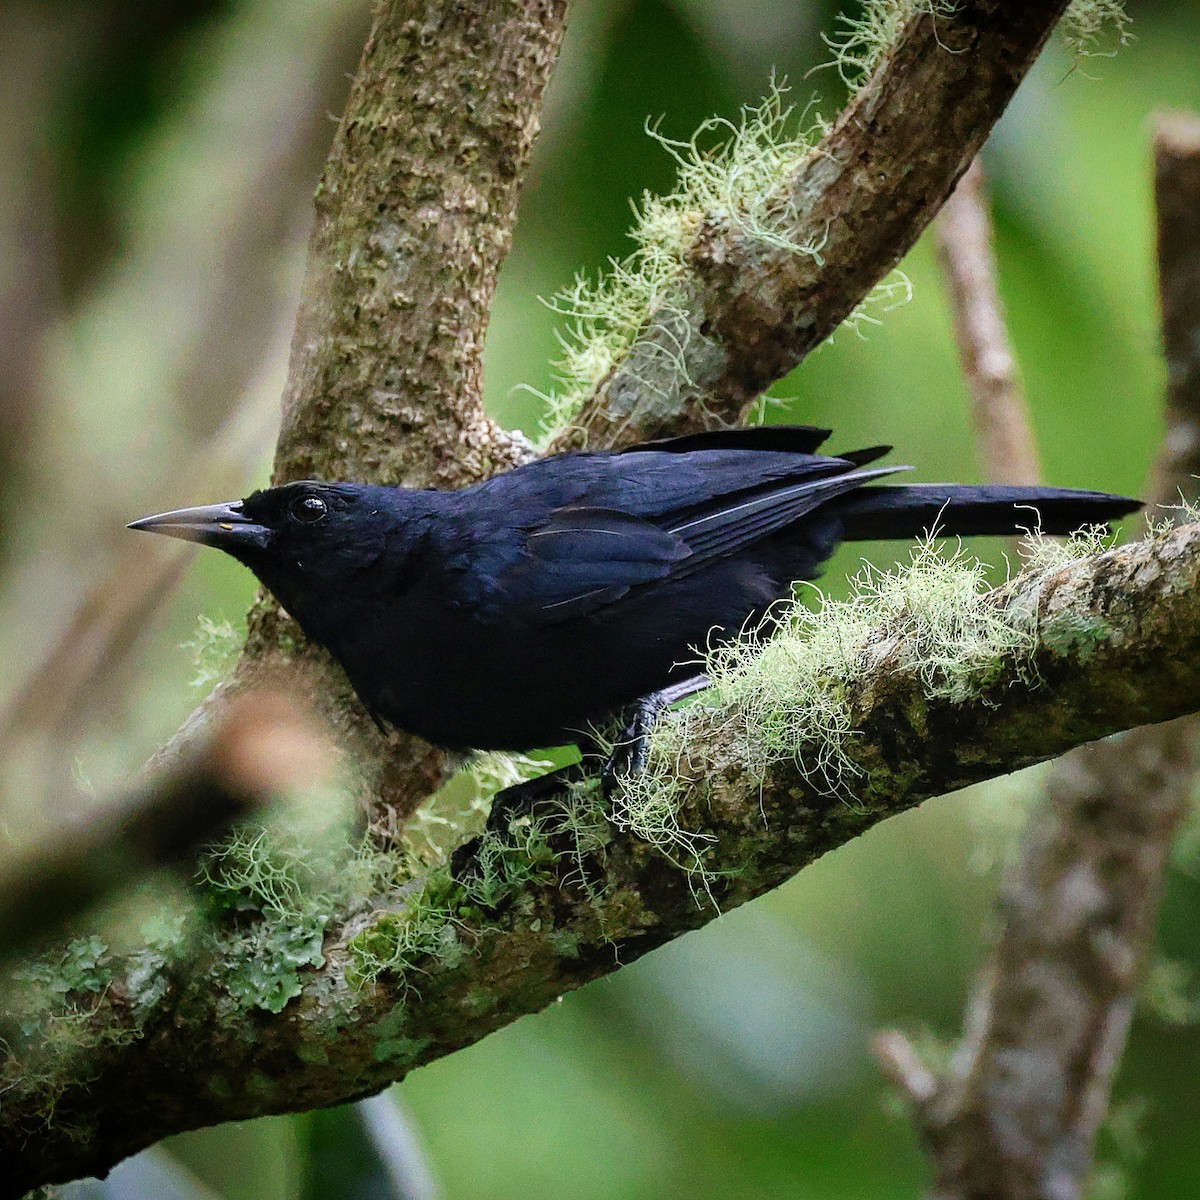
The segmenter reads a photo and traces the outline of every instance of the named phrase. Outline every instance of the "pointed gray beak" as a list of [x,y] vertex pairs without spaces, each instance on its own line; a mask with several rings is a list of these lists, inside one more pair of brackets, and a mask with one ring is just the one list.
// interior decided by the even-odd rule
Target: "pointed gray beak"
[[130,523],[126,528],[155,532],[216,547],[231,552],[250,547],[265,548],[271,539],[271,529],[255,522],[243,514],[241,501],[182,509],[146,517]]

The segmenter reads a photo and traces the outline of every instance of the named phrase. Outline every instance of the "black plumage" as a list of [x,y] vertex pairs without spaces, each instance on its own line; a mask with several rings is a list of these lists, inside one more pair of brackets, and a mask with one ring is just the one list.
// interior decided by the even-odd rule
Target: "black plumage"
[[1115,519],[1139,507],[1135,500],[1102,493],[1034,487],[873,484],[905,467],[870,467],[889,446],[827,457],[816,453],[829,431],[804,427],[765,427],[683,437],[612,452],[575,453],[542,459],[462,491],[443,492],[306,481],[254,493],[243,501],[163,514],[131,525],[217,545],[250,567],[310,636],[333,652],[374,717],[449,748],[524,749],[575,741],[591,722],[698,672],[697,649],[757,622],[796,580],[815,578],[841,540],[915,537],[932,528],[946,535],[1009,534],[1028,527],[1056,534]]

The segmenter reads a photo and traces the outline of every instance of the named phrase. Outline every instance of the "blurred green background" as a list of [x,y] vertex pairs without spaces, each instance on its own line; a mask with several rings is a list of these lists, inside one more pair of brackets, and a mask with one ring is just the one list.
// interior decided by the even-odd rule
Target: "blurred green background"
[[[251,577],[219,554],[198,555],[173,591],[123,523],[144,513],[243,493],[266,477],[312,191],[367,23],[364,0],[9,0],[0,4],[3,172],[0,191],[0,706],[12,704],[32,671],[54,697],[78,697],[6,746],[7,832],[58,818],[73,780],[102,793],[136,767],[200,698],[189,643],[201,614],[239,621],[252,596]],[[760,901],[448,1059],[417,1071],[398,1090],[428,1148],[432,1170],[448,1198],[914,1197],[926,1178],[915,1138],[868,1056],[871,1032],[886,1025],[954,1037],[982,946],[998,869],[1039,786],[1035,771],[895,818]],[[1075,62],[1059,44],[1050,47],[988,146],[1003,287],[1049,482],[1138,493],[1158,441],[1164,373],[1157,342],[1149,117],[1160,106],[1200,108],[1200,9],[1183,1],[1131,5],[1136,39],[1114,56]],[[835,6],[791,0],[586,0],[578,5],[550,100],[488,340],[488,402],[504,420],[532,431],[551,377],[556,318],[537,300],[628,249],[629,198],[672,186],[672,162],[642,131],[648,116],[674,137],[762,97],[772,69],[789,78],[799,107],[817,93],[830,116],[842,97],[821,36],[835,30]],[[779,418],[834,426],[838,446],[888,442],[927,479],[980,477],[940,279],[925,237],[904,264],[915,298],[860,335],[845,330],[776,388]],[[1200,1044],[1187,973],[1200,959],[1200,855],[1181,854],[1170,883],[1162,939],[1183,983],[1138,1018],[1105,1145],[1099,1195],[1174,1198],[1200,1195]],[[180,1194],[256,1200],[391,1196],[358,1116],[348,1109],[228,1126],[175,1139],[169,1148]],[[147,599],[84,680],[61,684],[43,661],[86,603],[94,617],[140,586]],[[856,556],[844,554],[825,581],[833,594]],[[167,1195],[129,1174],[124,1195]]]

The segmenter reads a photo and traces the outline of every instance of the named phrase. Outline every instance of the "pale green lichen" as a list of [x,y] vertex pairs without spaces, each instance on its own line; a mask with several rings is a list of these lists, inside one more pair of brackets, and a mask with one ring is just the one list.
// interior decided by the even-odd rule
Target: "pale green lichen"
[[1068,611],[1059,611],[1042,622],[1039,631],[1042,644],[1050,653],[1084,664],[1092,659],[1104,643],[1113,638],[1114,630],[1110,623],[1098,616],[1076,614]]
[[117,966],[106,943],[95,934],[72,939],[62,951],[28,963],[14,970],[3,993],[3,1023],[10,1041],[1,1044],[4,1054],[0,1069],[0,1093],[15,1089],[28,1090],[39,1098],[34,1116],[48,1124],[54,1117],[58,1101],[70,1083],[91,1077],[91,1054],[104,1047],[126,1043],[137,1036],[134,1027],[94,1020],[98,1004],[117,978]]
[[[908,22],[915,16],[928,15],[937,23],[938,19],[952,17],[957,7],[957,0],[870,0],[852,12],[843,12],[836,18],[834,35],[822,37],[832,52],[831,65],[852,91],[859,90],[875,71]],[[1111,35],[1122,46],[1132,41],[1131,19],[1125,10],[1124,0],[1072,0],[1060,22],[1059,33],[1070,52],[1079,57],[1114,54],[1116,50],[1102,51],[1100,47]]]
[[353,962],[353,982],[360,987],[373,983],[385,974],[395,975],[406,985],[405,973],[419,961],[433,954],[458,961],[464,953],[457,932],[463,922],[458,910],[464,899],[462,891],[453,880],[447,867],[443,866],[432,871],[424,878],[401,890],[392,910],[372,914],[369,924],[347,943]]
[[[73,939],[63,951],[44,956],[16,970],[0,994],[9,1040],[0,1073],[0,1085],[37,1096],[38,1111],[48,1116],[66,1086],[86,1081],[80,1070],[93,1070],[107,1049],[136,1040],[171,988],[172,970],[183,960],[209,971],[211,987],[233,1011],[256,1008],[278,1013],[301,989],[305,970],[323,965],[323,939],[334,918],[387,878],[394,865],[389,855],[366,851],[329,823],[297,821],[295,812],[284,812],[266,828],[241,827],[207,853],[189,905],[162,893],[157,916],[136,931],[138,946],[124,952],[96,933]],[[124,999],[117,1014],[101,1003],[112,988]]]
[[239,1007],[255,1007],[278,1013],[302,991],[306,970],[325,965],[324,940],[334,923],[374,895],[388,892],[408,876],[409,858],[404,852],[379,850],[366,841],[354,841],[340,825],[294,819],[237,829],[207,856],[203,872],[204,891],[219,950],[214,969],[215,981]]
[[180,646],[192,656],[193,676],[189,685],[206,693],[229,674],[245,641],[245,628],[239,629],[227,618],[214,618],[201,614],[198,618],[196,629],[191,638]]
[[814,611],[796,603],[778,616],[778,632],[764,642],[759,636],[718,649],[708,660],[718,706],[737,714],[738,732],[732,743],[751,771],[760,771],[806,747],[805,774],[833,783],[857,770],[845,752],[852,725],[850,698],[853,689],[885,659],[890,671],[916,675],[926,696],[963,704],[979,695],[1001,669],[1018,669],[1030,659],[1037,640],[1028,624],[990,601],[987,567],[956,544],[947,552],[930,538],[914,547],[909,563],[889,572],[867,566],[853,581],[849,599],[824,602]]
[[793,762],[809,782],[833,795],[849,796],[848,781],[860,771],[848,749],[854,733],[853,696],[886,664],[887,672],[917,678],[924,697],[964,704],[980,698],[1003,672],[1033,681],[1033,654],[1039,644],[1032,616],[993,602],[986,566],[953,543],[948,549],[928,538],[913,549],[910,562],[889,572],[866,566],[854,581],[848,600],[824,600],[815,611],[796,603],[779,606],[771,627],[710,651],[705,662],[713,686],[698,703],[669,713],[652,733],[647,770],[622,782],[610,812],[614,824],[653,845],[705,884],[712,876],[707,864],[713,839],[694,814],[684,822],[684,806],[692,791],[686,750],[699,737],[716,749],[718,770],[727,765],[754,777],[780,761]]
[[1200,520],[1200,504],[1190,499],[1180,490],[1178,494],[1178,501],[1173,504],[1161,504],[1146,513],[1146,522],[1147,536],[1155,540],[1159,540],[1168,536],[1181,525],[1195,523]]
[[[396,892],[392,908],[371,914],[367,925],[347,943],[353,960],[353,980],[361,987],[388,975],[405,987],[412,987],[411,969],[432,958],[441,970],[455,966],[469,950],[459,933],[469,927],[475,933],[486,927],[491,915],[513,898],[556,879],[564,884],[573,883],[588,893],[585,861],[602,852],[611,834],[595,781],[568,788],[563,794],[538,804],[535,812],[512,815],[502,829],[485,829],[474,848],[469,868],[456,879],[440,850],[435,851],[431,861],[413,853],[410,882]],[[564,870],[564,864],[574,861],[576,870]]]
[[1018,546],[1023,568],[1028,573],[1035,574],[1055,571],[1081,560],[1107,551],[1116,544],[1117,535],[1105,525],[1093,525],[1079,530],[1066,537],[1050,537],[1035,529],[1026,532]]
[[1060,24],[1061,35],[1068,49],[1078,57],[1113,56],[1117,49],[1104,50],[1100,49],[1106,39],[1114,38],[1121,47],[1133,40],[1132,21],[1125,9],[1124,0],[1072,0]]
[[822,36],[833,55],[830,63],[851,90],[858,90],[872,74],[896,40],[906,23],[915,15],[928,14],[935,18],[951,16],[956,6],[955,0],[871,0],[853,11],[840,13],[835,22],[835,34]]
[[[1053,573],[1073,563],[1105,552],[1115,546],[1116,536],[1105,526],[1095,526],[1082,529],[1065,538],[1052,538],[1035,531],[1026,535],[1019,548],[1026,572],[1032,575]],[[1086,663],[1114,633],[1113,626],[1099,615],[1079,613],[1068,609],[1056,609],[1038,623],[1038,636],[1042,646],[1053,654]]]

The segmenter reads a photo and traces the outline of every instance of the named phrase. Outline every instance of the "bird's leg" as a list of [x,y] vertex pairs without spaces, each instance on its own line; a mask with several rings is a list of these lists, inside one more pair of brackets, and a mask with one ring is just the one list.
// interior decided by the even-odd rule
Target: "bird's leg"
[[604,796],[609,797],[622,777],[640,773],[646,765],[650,735],[664,711],[672,705],[707,688],[711,684],[707,675],[699,674],[642,697],[626,710],[626,717],[613,750],[600,772]]
[[[670,706],[709,687],[710,681],[705,674],[697,674],[644,697],[629,707],[615,746],[601,769],[601,784],[606,798],[612,793],[621,777],[640,772],[645,766],[648,750],[648,739],[662,713]],[[589,775],[588,760],[594,758],[598,745],[590,739],[580,738],[581,759],[574,763],[504,789],[494,795],[486,826],[487,832],[505,834],[514,818],[531,812],[542,802]],[[450,857],[454,878],[463,879],[473,872],[481,838],[477,837],[457,848]]]

